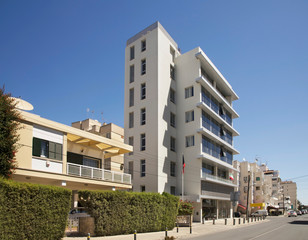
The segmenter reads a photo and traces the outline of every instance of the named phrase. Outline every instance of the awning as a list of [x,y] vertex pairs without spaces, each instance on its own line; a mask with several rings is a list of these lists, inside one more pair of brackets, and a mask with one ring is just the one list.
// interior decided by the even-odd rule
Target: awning
[[246,210],[246,207],[240,204],[238,204],[238,207],[240,207],[245,210]]

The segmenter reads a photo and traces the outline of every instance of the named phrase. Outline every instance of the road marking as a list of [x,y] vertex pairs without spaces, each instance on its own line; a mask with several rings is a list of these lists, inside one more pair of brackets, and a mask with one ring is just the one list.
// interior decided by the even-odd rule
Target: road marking
[[285,226],[287,224],[283,225],[277,228],[267,232],[261,234],[255,237],[249,239],[249,240],[253,240],[262,236],[266,234],[270,233],[279,229]]

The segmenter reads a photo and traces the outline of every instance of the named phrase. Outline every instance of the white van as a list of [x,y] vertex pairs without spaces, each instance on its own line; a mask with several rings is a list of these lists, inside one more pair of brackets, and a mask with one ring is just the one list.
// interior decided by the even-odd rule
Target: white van
[[265,216],[265,217],[269,215],[268,214],[267,210],[258,210],[250,215],[252,215],[252,216],[256,217],[260,217]]

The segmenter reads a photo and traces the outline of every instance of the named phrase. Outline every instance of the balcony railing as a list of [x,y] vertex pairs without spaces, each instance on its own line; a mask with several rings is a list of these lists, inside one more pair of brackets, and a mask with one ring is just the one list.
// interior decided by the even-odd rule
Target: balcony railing
[[97,168],[87,166],[68,163],[67,166],[67,171],[68,175],[72,175],[94,179],[104,180],[109,181],[120,183],[129,184],[131,184],[131,176],[132,175],[113,171]]
[[232,180],[230,180],[223,178],[217,176],[202,172],[202,178],[205,179],[209,179],[217,181],[226,183],[230,184],[235,185]]

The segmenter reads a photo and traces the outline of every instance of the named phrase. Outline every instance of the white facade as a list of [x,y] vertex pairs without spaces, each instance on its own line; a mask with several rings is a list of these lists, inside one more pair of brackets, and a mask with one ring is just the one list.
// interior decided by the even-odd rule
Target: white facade
[[125,135],[125,143],[131,143],[134,147],[134,153],[125,156],[125,168],[128,172],[133,173],[133,191],[166,192],[182,196],[182,156],[184,155],[186,165],[184,179],[184,198],[193,202],[195,206],[195,220],[201,220],[202,208],[217,217],[229,217],[231,213],[230,193],[238,186],[230,178],[238,172],[232,165],[233,155],[239,153],[233,146],[233,136],[239,136],[238,132],[233,128],[232,119],[239,117],[232,107],[232,101],[238,98],[231,86],[199,47],[184,54],[180,53],[176,44],[160,23],[156,22],[127,41],[125,53],[125,119],[124,123]]

